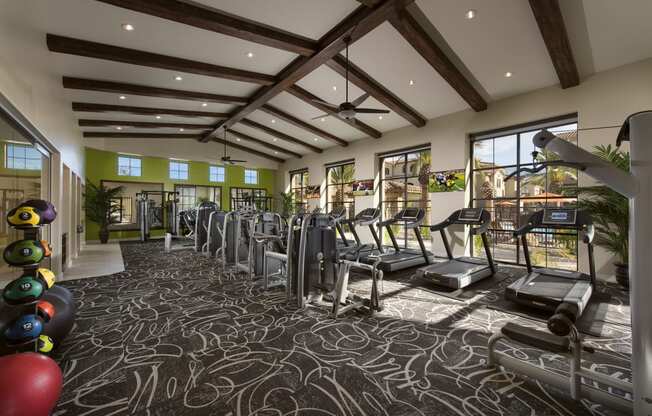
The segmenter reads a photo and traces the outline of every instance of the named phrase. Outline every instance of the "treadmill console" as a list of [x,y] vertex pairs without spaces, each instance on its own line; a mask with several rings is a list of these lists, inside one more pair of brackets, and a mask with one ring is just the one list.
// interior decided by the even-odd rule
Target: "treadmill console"
[[481,221],[483,210],[483,208],[465,208],[461,209],[457,221],[461,223],[478,223]]
[[343,205],[338,207],[334,207],[329,213],[330,216],[337,220],[345,216],[346,214],[346,209]]
[[577,220],[577,209],[550,209],[548,208],[544,210],[542,224],[547,225],[575,225]]
[[361,211],[355,216],[355,220],[358,221],[368,221],[373,220],[380,217],[380,210],[377,208],[368,208]]
[[413,221],[418,219],[420,213],[420,209],[418,208],[407,208],[402,210],[396,215],[395,219],[399,221]]

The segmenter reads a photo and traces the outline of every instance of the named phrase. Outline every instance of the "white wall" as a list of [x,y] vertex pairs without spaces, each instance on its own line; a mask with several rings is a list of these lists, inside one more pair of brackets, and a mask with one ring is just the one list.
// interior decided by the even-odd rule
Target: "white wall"
[[[422,129],[410,126],[385,133],[381,139],[367,139],[356,142],[347,147],[334,147],[321,154],[312,154],[301,159],[291,159],[281,166],[279,172],[282,190],[289,187],[289,170],[309,167],[311,184],[324,184],[325,163],[355,158],[356,177],[360,179],[375,178],[378,170],[376,154],[426,143],[431,143],[433,171],[466,167],[469,155],[469,134],[543,119],[575,112],[579,113],[579,128],[620,125],[628,114],[652,107],[652,58],[644,61],[597,74],[583,80],[580,86],[565,90],[555,86],[490,103],[489,109],[483,112],[463,111],[431,120]],[[454,210],[463,207],[468,201],[468,195],[463,192],[432,194],[432,223],[441,221]],[[578,140],[581,147],[590,149],[597,144],[615,143],[616,129],[581,131]],[[611,257],[600,248],[596,248],[596,262],[598,272],[601,278],[612,274]],[[378,192],[373,202],[369,201],[370,197],[361,197],[359,209],[378,202]],[[587,272],[586,254],[582,247],[580,253],[580,269]],[[444,254],[436,235],[432,249],[438,254]],[[460,243],[464,239],[459,235],[455,250],[457,255],[464,251]],[[580,175],[581,185],[589,180]]]

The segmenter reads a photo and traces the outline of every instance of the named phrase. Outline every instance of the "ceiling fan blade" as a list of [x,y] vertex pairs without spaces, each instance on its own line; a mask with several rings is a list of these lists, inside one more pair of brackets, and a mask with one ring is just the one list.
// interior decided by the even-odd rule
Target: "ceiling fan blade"
[[356,113],[373,114],[386,114],[391,112],[388,110],[380,109],[360,108],[356,108],[355,111]]
[[230,162],[234,164],[237,163],[244,163],[248,161],[244,160],[231,159]]
[[311,118],[311,120],[314,120],[323,118],[328,117],[334,114],[324,114],[322,115],[321,115]]
[[336,106],[330,103],[316,99],[312,99],[312,101],[323,105],[328,107],[329,108],[333,110],[331,111],[336,111],[338,108],[338,106]]
[[356,107],[362,104],[370,95],[369,93],[365,93],[350,103],[354,106],[355,107]]

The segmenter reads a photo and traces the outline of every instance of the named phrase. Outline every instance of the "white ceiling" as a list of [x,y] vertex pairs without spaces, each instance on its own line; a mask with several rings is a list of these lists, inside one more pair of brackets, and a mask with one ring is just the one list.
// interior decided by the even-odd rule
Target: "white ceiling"
[[[48,52],[44,34],[50,33],[274,75],[294,59],[296,54],[89,0],[1,0],[0,13],[11,17],[14,23],[32,28],[43,36],[43,62],[57,76],[71,76],[131,83],[159,87],[247,97],[258,89],[254,84]],[[453,62],[461,62],[488,102],[559,83],[528,3],[522,0],[417,0],[417,4],[434,31],[446,42],[443,49],[454,51]],[[652,15],[652,0],[630,0],[626,4],[612,0],[564,0],[562,6],[571,41],[583,76],[652,56],[652,42],[648,32]],[[350,59],[382,85],[428,119],[470,108],[467,104],[407,42],[389,23],[384,23],[350,47]],[[316,40],[359,6],[356,0],[198,0],[201,4]],[[209,103],[205,108],[195,101],[132,96],[120,101],[117,94],[62,89],[60,93],[69,101],[221,112],[232,112],[234,105]],[[311,120],[322,112],[286,92],[270,100],[271,105],[347,141],[363,139],[366,134],[333,117]],[[336,104],[345,100],[345,79],[325,65],[298,82],[300,86],[324,100]],[[248,118],[323,149],[338,145],[261,111],[255,111]],[[164,115],[159,121],[155,117],[118,113],[77,113],[77,118],[184,123],[217,123],[216,119]],[[394,112],[380,118],[376,115],[360,115],[358,119],[383,133],[410,124]],[[286,142],[238,123],[234,129],[297,153],[311,153],[306,147]],[[178,129],[127,129],[139,132],[178,132]],[[363,107],[386,108],[373,98],[368,98]],[[349,98],[354,99],[364,92],[351,85]],[[136,29],[130,33],[121,29],[122,23],[131,23]],[[468,20],[464,16],[469,9],[477,11],[476,19]],[[82,129],[85,131],[117,131],[112,127]],[[260,145],[245,143],[252,148],[274,154]],[[510,79],[503,76],[508,70],[514,74]],[[173,80],[176,75],[184,77],[182,82]]]

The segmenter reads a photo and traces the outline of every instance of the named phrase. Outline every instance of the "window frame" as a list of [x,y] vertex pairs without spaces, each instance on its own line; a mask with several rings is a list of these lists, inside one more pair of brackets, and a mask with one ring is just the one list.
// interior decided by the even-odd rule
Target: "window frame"
[[[226,181],[226,167],[221,165],[209,165],[209,182],[214,183],[225,183]],[[217,179],[215,180],[212,179],[212,174],[213,176],[212,169],[214,168],[218,170],[215,174]],[[219,172],[220,168],[222,171],[222,180],[219,180],[220,175]]]
[[[257,169],[248,168],[244,168],[244,184],[247,185],[259,185],[259,173]],[[255,182],[248,182],[248,175],[246,174],[253,172],[255,176]]]
[[[469,180],[470,192],[470,207],[477,207],[477,201],[515,201],[516,219],[515,229],[521,226],[521,221],[528,217],[527,211],[522,202],[538,198],[521,196],[521,172],[516,175],[516,189],[514,198],[507,196],[488,198],[476,198],[474,181],[476,172],[491,171],[498,169],[518,169],[522,167],[531,167],[533,162],[522,162],[521,136],[545,129],[555,129],[574,124],[576,128],[576,140],[579,140],[577,114],[521,124],[503,129],[494,130],[489,132],[470,135],[469,146],[469,156],[470,176]],[[474,161],[474,143],[502,138],[508,136],[515,136],[516,144],[516,164],[494,165],[490,167],[476,168]],[[522,252],[521,238],[514,240],[516,262],[497,258],[494,253],[497,235],[508,234],[510,230],[499,229],[491,226],[488,233],[493,236],[490,241],[494,262],[504,264],[524,266],[525,264]],[[553,241],[555,237],[572,235],[576,237],[574,242],[576,250],[574,271],[579,270],[579,235],[566,232],[548,229],[536,230],[535,235],[542,236],[547,241]],[[567,196],[548,197],[548,170],[545,168],[545,206],[550,201],[566,201],[574,198],[577,207],[578,196],[571,197]],[[548,254],[549,248],[545,245],[545,265],[536,267],[548,267]],[[492,224],[496,224],[496,206],[491,207],[492,215]],[[531,253],[534,248],[529,244]],[[493,156],[495,161],[495,150],[493,150]],[[474,247],[472,246],[471,250],[474,255]]]
[[[309,178],[309,170],[307,169],[298,171],[290,172],[290,192],[292,196],[295,209],[296,210],[307,207],[306,189]],[[294,179],[297,175],[299,178],[299,187],[293,186]],[[296,198],[297,192],[298,191],[299,199]]]
[[[117,163],[117,172],[118,176],[135,177],[142,177],[142,158],[137,156],[126,155],[118,154]],[[129,163],[127,167],[129,174],[121,174],[121,166],[120,159],[128,159]],[[139,174],[137,175],[132,174],[132,170],[135,167],[131,165],[133,160],[138,160],[139,162],[138,171],[139,169]]]
[[[189,172],[189,162],[187,161],[171,159],[169,161],[168,172],[168,176],[170,180],[173,180],[186,181],[190,179]],[[172,176],[174,171],[178,173],[183,172],[183,170],[177,169],[173,169],[173,164],[175,164],[179,166],[184,165],[186,166],[185,173],[186,173],[186,177],[185,178],[175,177]]]
[[[220,210],[222,206],[222,195],[223,187],[221,186],[187,184],[174,184],[174,190],[177,194],[179,201],[177,205],[179,212],[197,206],[197,188],[207,188],[212,194],[213,200],[217,205]],[[184,195],[182,190],[188,190],[193,189],[193,196]],[[193,202],[187,204],[184,202],[184,198],[189,198],[193,197]]]
[[[345,188],[348,184],[352,186],[356,181],[355,176],[355,160],[340,163],[327,165],[325,169],[326,187],[325,191],[326,193],[326,212],[331,212],[335,205],[336,204],[340,204],[346,207],[347,211],[347,215],[349,219],[353,219],[355,216],[355,196],[351,194],[351,198],[346,198]],[[352,166],[353,170],[353,179],[348,182],[341,182],[331,183],[330,180],[331,171],[338,168],[344,170],[344,166]],[[342,202],[330,201],[330,188],[339,188],[343,196]]]
[[[6,142],[4,150],[5,154],[5,168],[15,170],[42,171],[42,161],[43,153],[38,150],[33,144],[27,144]],[[15,148],[21,148],[25,150],[25,157],[19,157],[15,156]],[[38,160],[38,168],[30,168],[28,162]],[[15,167],[15,161],[18,160],[24,162],[24,167]],[[38,157],[30,157],[29,153],[33,152],[32,151],[36,153]],[[10,167],[10,161],[13,161],[14,166]],[[10,154],[10,148],[13,148],[11,157]]]

